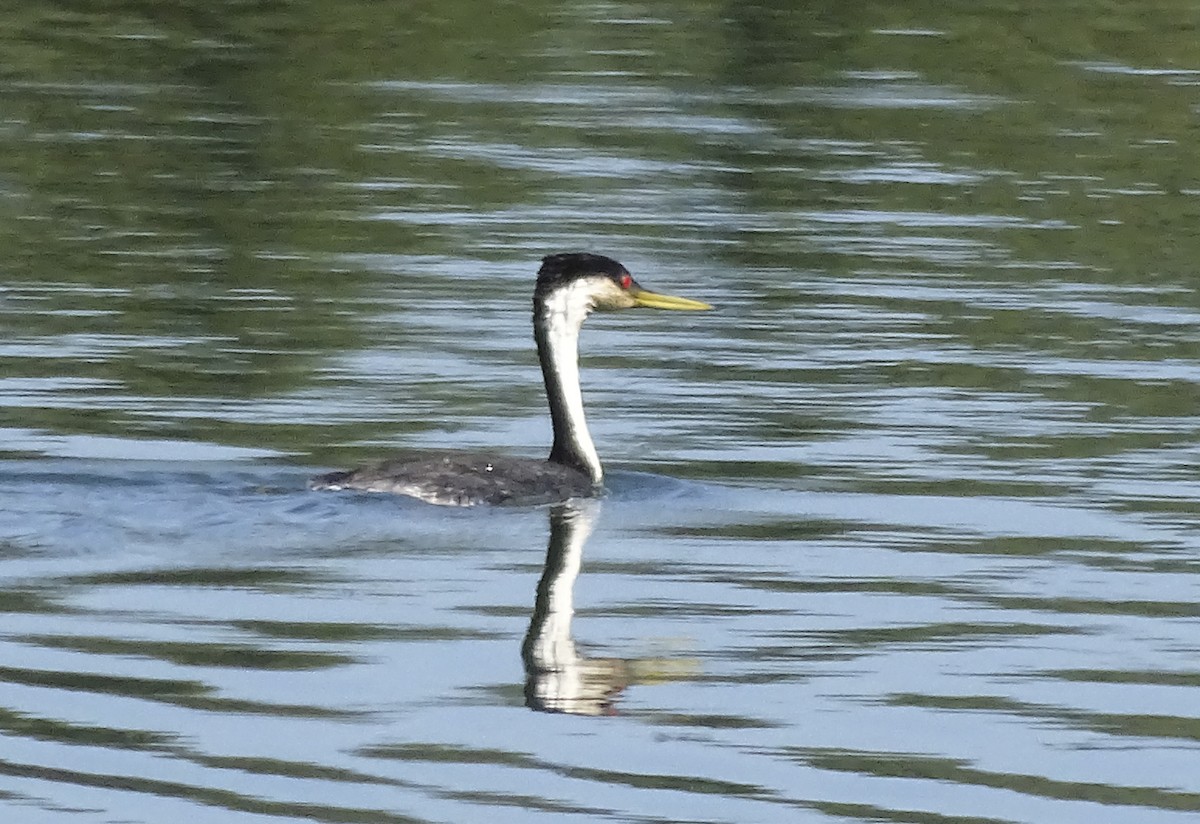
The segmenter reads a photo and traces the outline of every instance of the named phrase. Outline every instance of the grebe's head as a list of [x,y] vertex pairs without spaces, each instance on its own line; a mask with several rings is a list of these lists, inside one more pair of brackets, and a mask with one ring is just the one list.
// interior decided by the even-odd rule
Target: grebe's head
[[545,257],[539,270],[534,295],[535,304],[547,305],[554,303],[581,309],[586,312],[593,310],[614,310],[641,307],[680,310],[709,310],[712,306],[695,300],[650,292],[639,285],[625,267],[612,258],[592,253],[561,253]]

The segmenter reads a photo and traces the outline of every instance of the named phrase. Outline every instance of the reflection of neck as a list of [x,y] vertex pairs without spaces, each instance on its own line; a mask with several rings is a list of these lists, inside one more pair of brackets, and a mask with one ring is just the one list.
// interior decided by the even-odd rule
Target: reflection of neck
[[527,699],[533,707],[560,711],[591,713],[598,710],[609,694],[611,685],[597,679],[577,652],[571,633],[573,610],[573,587],[581,567],[582,549],[592,531],[599,508],[599,501],[587,500],[556,507],[550,512],[551,532],[544,571],[538,585],[534,613],[522,647],[522,654],[527,672]]
[[595,485],[602,483],[602,468],[585,420],[578,365],[578,341],[579,331],[591,307],[588,296],[582,289],[568,285],[536,299],[534,309],[534,329],[552,421],[554,440],[549,460],[574,468],[588,475]]

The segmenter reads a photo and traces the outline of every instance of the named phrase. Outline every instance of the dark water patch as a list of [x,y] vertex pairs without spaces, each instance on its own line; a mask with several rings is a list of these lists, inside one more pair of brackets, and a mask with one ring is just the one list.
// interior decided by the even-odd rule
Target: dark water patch
[[72,610],[57,598],[45,592],[36,590],[25,590],[14,588],[8,588],[0,592],[0,612],[9,613],[44,613],[61,614],[68,613]]
[[141,585],[175,587],[225,588],[257,590],[283,590],[312,584],[319,580],[313,571],[294,567],[266,567],[176,568],[164,568],[102,573],[61,579],[61,584],[68,586],[120,586]]
[[187,753],[188,759],[204,766],[224,770],[235,770],[253,775],[274,776],[336,782],[355,785],[359,784],[404,787],[413,785],[409,782],[359,771],[305,762],[278,759],[207,755],[200,753]]
[[356,753],[361,756],[371,758],[458,764],[493,764],[524,769],[540,769],[543,765],[536,759],[524,754],[502,750],[448,745],[432,742],[378,745],[360,748]]
[[[615,809],[558,802],[544,797],[521,793],[506,793],[479,791],[442,790],[434,793],[443,798],[472,803],[492,809],[496,807],[512,807],[529,814],[536,812],[563,815],[578,815],[583,814],[601,817],[613,817],[616,813]],[[646,819],[650,821],[657,820],[666,823],[667,819]]]
[[694,779],[666,774],[654,775],[604,771],[549,763],[517,753],[430,744],[389,745],[365,749],[359,753],[367,757],[456,764],[493,764],[538,771],[546,770],[570,777],[642,788],[670,789],[706,794],[761,795],[762,790],[751,785],[700,779]]
[[1079,557],[1084,554],[1103,551],[1109,553],[1109,557],[1118,558],[1125,554],[1141,551],[1142,545],[1136,542],[1107,540],[1097,537],[1084,538],[1025,536],[994,536],[990,537],[975,537],[966,541],[943,541],[933,540],[920,546],[921,551],[944,552],[951,554],[967,554],[985,556],[1006,556],[1036,558],[1047,556],[1060,556]]
[[953,597],[971,591],[966,585],[958,586],[946,582],[905,579],[882,579],[866,577],[849,577],[837,579],[804,580],[786,579],[762,574],[742,573],[735,576],[712,578],[716,581],[771,592],[821,594],[847,593]]
[[[799,637],[814,637],[828,643],[851,647],[869,647],[890,648],[896,646],[908,646],[919,649],[954,648],[972,646],[985,647],[1000,638],[1014,638],[1082,634],[1085,630],[1075,628],[1027,623],[995,623],[982,621],[977,623],[941,623],[826,631],[818,634],[802,631],[795,634]],[[793,637],[790,633],[783,637]]]
[[370,713],[352,708],[333,708],[311,704],[258,701],[239,699],[216,695],[201,695],[166,699],[162,701],[185,708],[231,716],[241,715],[301,719],[327,719],[349,722],[358,722],[369,718]]
[[689,525],[664,527],[660,530],[663,534],[679,537],[708,538],[722,538],[761,541],[788,541],[811,540],[843,535],[852,528],[850,523],[807,518],[792,520],[773,520],[768,522],[751,524],[737,523],[714,525]]
[[811,807],[833,817],[873,822],[894,822],[898,824],[1007,824],[1011,819],[983,817],[971,815],[966,816],[950,815],[913,809],[898,810],[863,804],[814,802]]
[[1088,615],[1131,616],[1168,619],[1193,618],[1200,616],[1200,604],[1192,602],[1163,601],[1151,599],[1139,600],[1116,598],[1110,599],[1067,597],[1062,596],[1050,597],[994,595],[977,594],[973,599],[1009,610],[1026,610],[1034,612]]
[[[1107,736],[1146,739],[1160,744],[1169,740],[1194,741],[1200,739],[1200,720],[1162,715],[1111,713],[1086,711],[1051,705],[1036,705],[997,696],[953,696],[897,695],[888,697],[888,702],[900,706],[909,706],[959,712],[988,712],[1033,719],[1042,723],[1061,725],[1101,733]],[[1120,742],[1112,742],[1107,746],[1121,746]]]
[[801,748],[789,751],[793,757],[820,769],[870,775],[875,777],[941,781],[961,785],[1002,789],[1049,799],[1083,801],[1114,807],[1125,807],[1191,811],[1200,810],[1200,794],[1134,786],[1116,786],[1090,782],[1057,780],[1041,776],[1017,773],[1002,773],[979,769],[961,760],[932,757],[909,753],[880,753],[807,750]]
[[6,735],[58,742],[63,744],[96,746],[115,749],[156,750],[166,749],[174,737],[143,730],[82,725],[0,709],[0,728]]
[[38,765],[21,764],[8,760],[0,760],[0,775],[82,787],[97,788],[185,801],[231,813],[245,813],[279,817],[288,817],[340,824],[422,824],[425,820],[380,810],[358,809],[351,807],[273,801],[231,791],[157,779],[100,772],[88,772]]
[[1082,564],[1098,568],[1120,572],[1138,573],[1142,572],[1170,576],[1178,574],[1186,576],[1195,575],[1200,568],[1200,563],[1185,557],[1180,557],[1180,553],[1188,551],[1186,545],[1169,550],[1172,554],[1167,557],[1129,557],[1105,553],[1101,554],[1075,553],[1074,557]]
[[71,650],[101,655],[149,657],[183,666],[237,668],[248,668],[267,671],[303,671],[344,666],[355,661],[352,656],[306,650],[290,650],[272,649],[244,644],[193,642],[172,642],[98,637],[51,635],[13,636],[17,641],[42,647]]
[[1040,673],[1041,676],[1069,681],[1112,684],[1139,684],[1173,686],[1200,686],[1200,671],[1192,672],[1180,672],[1145,670],[1048,670]]
[[74,691],[109,693],[149,699],[171,700],[203,695],[208,691],[204,684],[194,681],[124,677],[91,672],[36,670],[5,667],[0,669],[0,679],[6,682]]
[[501,634],[460,627],[419,625],[413,626],[315,623],[311,622],[247,621],[235,621],[232,626],[264,637],[285,640],[298,640],[345,643],[350,644],[369,641],[393,640],[398,641],[427,641],[431,642],[498,638]]
[[350,721],[362,717],[364,713],[345,708],[246,701],[218,695],[215,688],[200,681],[141,678],[75,670],[63,671],[39,670],[4,667],[0,669],[0,682],[58,690],[127,697],[193,709],[220,713],[265,715],[282,717],[327,718]]
[[690,714],[686,715],[667,712],[650,712],[643,714],[643,718],[648,722],[660,727],[671,727],[722,730],[763,729],[775,729],[780,726],[775,722],[765,719],[741,715]]
[[608,784],[636,789],[666,790],[687,794],[723,796],[751,799],[769,799],[773,794],[765,788],[754,784],[667,773],[639,773],[611,770],[601,770],[585,768],[563,768],[563,772],[570,777],[602,782]]
[[885,701],[895,705],[972,712],[992,712],[1017,714],[1022,712],[1038,716],[1046,716],[1046,708],[1036,708],[999,696],[942,696],[907,694],[888,695]]
[[586,616],[628,618],[668,616],[672,614],[703,615],[714,618],[731,617],[747,614],[766,614],[770,611],[761,610],[749,605],[731,605],[711,602],[678,600],[676,597],[665,597],[641,600],[637,603],[617,603],[601,608],[589,609],[582,611]]
[[1063,717],[1080,726],[1110,735],[1152,739],[1160,744],[1166,740],[1177,739],[1185,741],[1200,742],[1200,719],[1163,715],[1103,713],[1063,713]]

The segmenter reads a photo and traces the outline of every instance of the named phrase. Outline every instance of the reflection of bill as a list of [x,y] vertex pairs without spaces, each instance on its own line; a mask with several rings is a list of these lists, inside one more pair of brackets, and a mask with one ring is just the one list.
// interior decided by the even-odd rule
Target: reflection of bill
[[601,505],[598,499],[577,499],[550,508],[550,533],[544,570],[538,585],[534,612],[522,648],[526,677],[525,693],[527,706],[535,710],[586,715],[613,714],[616,697],[630,684],[673,680],[690,675],[693,667],[689,662],[657,658],[640,659],[590,658],[579,654],[571,634],[573,611],[573,588],[581,566],[582,550],[594,527]]

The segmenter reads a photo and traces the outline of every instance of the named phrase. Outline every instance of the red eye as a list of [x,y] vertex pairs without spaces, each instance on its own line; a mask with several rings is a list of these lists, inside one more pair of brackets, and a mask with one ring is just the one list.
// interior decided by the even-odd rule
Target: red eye
[[622,289],[629,289],[632,284],[633,280],[630,274],[625,273],[620,276],[620,280],[619,282]]

